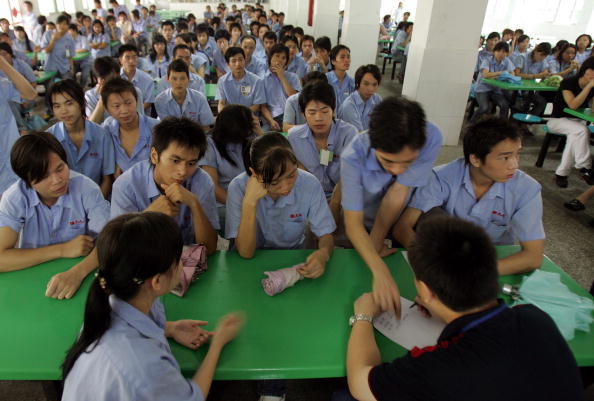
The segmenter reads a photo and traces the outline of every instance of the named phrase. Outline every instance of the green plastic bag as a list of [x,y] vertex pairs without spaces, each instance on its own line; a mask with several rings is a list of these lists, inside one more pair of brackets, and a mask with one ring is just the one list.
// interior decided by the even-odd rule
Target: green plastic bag
[[536,270],[530,276],[524,277],[523,281],[519,288],[520,298],[512,305],[529,304],[533,304],[548,314],[555,322],[564,338],[569,341],[573,339],[575,335],[575,330],[589,332],[591,324],[594,320],[592,313],[594,310],[594,303],[591,299],[577,295],[570,291],[566,285],[561,282],[559,274],[540,270]]

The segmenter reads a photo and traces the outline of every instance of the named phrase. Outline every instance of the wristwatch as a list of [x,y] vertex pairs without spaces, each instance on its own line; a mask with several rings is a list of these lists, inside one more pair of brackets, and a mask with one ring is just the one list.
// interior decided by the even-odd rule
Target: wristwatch
[[372,324],[373,324],[373,319],[371,316],[364,314],[353,314],[349,319],[349,325],[352,326],[358,321],[362,321],[360,320],[366,321]]

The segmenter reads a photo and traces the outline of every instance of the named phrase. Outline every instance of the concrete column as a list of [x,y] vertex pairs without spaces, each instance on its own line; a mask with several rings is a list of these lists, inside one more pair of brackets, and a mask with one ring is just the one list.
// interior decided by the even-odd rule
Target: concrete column
[[349,75],[354,76],[356,70],[359,66],[369,64],[375,64],[377,51],[377,43],[379,31],[379,20],[381,4],[381,0],[346,0],[343,27],[342,32],[341,43],[349,47],[351,51],[351,66],[349,71]]
[[412,39],[409,51],[402,94],[421,103],[429,120],[440,128],[444,136],[444,145],[457,145],[460,134],[474,68],[477,57],[477,43],[485,16],[488,0],[424,0],[418,2]]
[[314,30],[314,37],[318,38],[322,36],[328,36],[331,40],[333,46],[336,45],[338,32],[339,7],[340,1],[338,0],[316,0],[314,3],[313,26]]

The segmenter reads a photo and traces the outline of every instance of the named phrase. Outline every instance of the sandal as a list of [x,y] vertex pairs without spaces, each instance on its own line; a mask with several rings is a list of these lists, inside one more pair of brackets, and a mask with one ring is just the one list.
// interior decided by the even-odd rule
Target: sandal
[[564,206],[568,209],[572,211],[581,211],[585,209],[586,208],[584,204],[580,201],[578,199],[574,199],[572,200],[564,203]]

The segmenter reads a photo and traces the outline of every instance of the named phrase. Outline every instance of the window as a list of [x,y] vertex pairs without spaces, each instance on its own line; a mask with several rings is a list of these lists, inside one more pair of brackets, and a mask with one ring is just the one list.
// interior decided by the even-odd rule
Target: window
[[46,17],[50,15],[51,14],[56,12],[56,8],[55,1],[53,0],[41,0],[43,1],[38,1],[38,5],[40,13],[40,15],[45,15]]
[[578,21],[578,17],[583,7],[583,0],[560,0],[558,10],[553,24],[561,25],[565,25],[576,24]]

